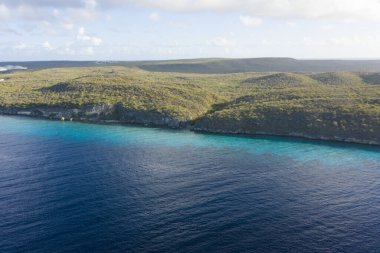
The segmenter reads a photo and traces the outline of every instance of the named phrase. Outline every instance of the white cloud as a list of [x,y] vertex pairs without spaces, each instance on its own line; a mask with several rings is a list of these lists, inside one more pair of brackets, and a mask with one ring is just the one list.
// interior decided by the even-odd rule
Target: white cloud
[[349,47],[356,46],[374,46],[379,45],[380,41],[380,36],[354,36],[350,37],[336,37],[330,38],[326,40],[328,44],[332,44],[331,45],[340,47],[341,46],[345,46]]
[[[100,17],[100,11],[102,10],[98,10],[98,2],[95,0],[83,0],[81,1],[77,1],[82,3],[82,5],[76,6],[74,8],[70,6],[67,6],[70,8],[66,8],[66,16],[77,21],[89,20],[90,21],[94,20]],[[64,7],[63,10],[65,10]]]
[[46,42],[42,43],[43,48],[44,48],[49,51],[53,50],[54,49],[49,42],[50,41],[44,41]]
[[67,42],[69,43],[65,43],[65,45],[57,50],[57,53],[60,55],[75,55],[76,51],[72,48],[73,44],[72,42]]
[[[273,0],[175,0],[90,0],[56,0],[52,1],[42,0],[2,0],[2,4],[0,4],[0,14],[9,11],[3,11],[9,9],[15,18],[30,18],[30,14],[36,13],[49,7],[61,10],[76,10],[76,14],[86,18],[93,18],[97,16],[96,12],[111,8],[132,5],[144,8],[186,12],[205,11],[220,12],[218,11],[231,12],[242,12],[257,17],[305,18],[316,19],[360,20],[380,20],[380,1],[376,0]],[[34,12],[24,13],[27,8],[35,10]],[[33,15],[36,19],[38,15]],[[45,16],[39,16],[40,19]]]
[[84,27],[80,27],[78,31],[78,35],[80,36],[84,36],[85,34],[85,28]]
[[52,12],[55,17],[59,17],[60,15],[60,11],[57,9],[53,9],[53,11]]
[[377,0],[318,0],[233,0],[178,0],[180,1],[164,0],[159,1],[153,0],[133,0],[125,1],[110,0],[102,2],[115,3],[128,2],[143,7],[164,9],[174,11],[239,11],[247,13],[254,16],[265,17],[305,18],[318,19],[328,19],[330,18],[344,20],[380,20],[380,2]]
[[44,16],[40,16],[43,15],[48,15],[45,11],[32,7],[34,6],[25,5],[21,5],[15,10],[11,10],[12,12],[12,16],[14,16],[29,20],[39,20],[43,19]]
[[259,18],[248,16],[240,16],[240,21],[241,21],[243,25],[251,27],[253,27],[261,25],[263,22],[261,18]]
[[0,4],[0,20],[6,19],[10,16],[10,12],[6,5],[2,4]]
[[57,32],[54,25],[51,23],[45,20],[41,22],[41,28],[44,28],[45,32],[46,32],[51,35],[56,35],[57,33]]
[[236,41],[229,39],[225,37],[219,37],[212,40],[212,41],[207,43],[207,44],[218,47],[226,47],[224,48],[231,47],[235,47],[237,45]]
[[326,25],[319,26],[321,27],[319,28],[326,31],[330,31],[335,29],[336,27],[334,25],[328,24]]
[[343,49],[343,48],[347,49],[354,48],[370,48],[377,47],[380,43],[380,36],[342,36],[338,37],[330,37],[326,38],[314,37],[305,37],[298,41],[292,41],[288,43],[292,46],[297,47],[317,48],[321,48],[326,50],[337,49]]
[[100,46],[102,42],[102,39],[98,37],[92,36],[87,35],[84,27],[80,27],[78,31],[77,40],[83,42],[85,42],[91,45],[92,46]]
[[189,28],[187,27],[189,26],[184,23],[171,21],[168,23],[171,27],[179,29],[184,29]]
[[63,29],[68,30],[72,30],[74,28],[74,24],[71,20],[65,19],[67,20],[63,20],[60,24]]
[[86,10],[87,9],[92,9],[92,10],[96,8],[98,4],[96,0],[85,0],[83,1],[85,5]]
[[[257,24],[263,18],[316,19],[333,19],[345,22],[349,22],[361,20],[380,21],[380,0],[266,0],[157,0],[56,0],[52,1],[44,0],[1,0],[0,7],[0,20],[11,19],[22,20],[60,19],[69,17],[75,21],[80,20],[85,20],[90,21],[104,16],[104,12],[114,8],[119,8],[131,6],[137,6],[143,8],[162,10],[167,10],[177,12],[197,12],[201,11],[220,12],[237,12],[244,13],[249,16],[241,16],[242,22],[251,26]],[[158,21],[160,18],[157,13],[153,13],[148,17],[153,21]]]
[[94,48],[92,47],[85,47],[82,51],[81,53],[85,55],[93,55],[94,53]]
[[[224,56],[227,49],[232,57],[279,56],[310,57],[332,57],[341,56],[380,57],[380,39],[374,36],[380,25],[380,11],[380,0],[226,0],[47,0],[0,0],[0,56],[5,59],[40,59],[67,56],[72,59],[89,59],[95,57],[118,58],[136,56],[146,59],[157,56],[155,43],[160,44],[160,57],[198,57],[197,52],[203,52],[205,57]],[[288,32],[285,37],[283,32],[269,34],[261,28],[252,33],[243,33],[238,29],[232,34],[231,19],[249,27],[255,27],[265,23],[268,29],[273,30],[284,29]],[[156,27],[133,26],[133,22],[140,22],[144,20],[154,22],[160,22],[168,27],[164,33]],[[218,33],[211,25],[217,22],[226,28],[224,33]],[[128,53],[120,53],[123,43],[132,43],[134,46],[128,46]],[[127,19],[119,16],[125,11],[132,14],[136,20]],[[191,12],[201,12],[202,20],[194,20],[201,16]],[[170,15],[174,12],[187,12],[182,15]],[[181,38],[179,45],[174,42],[175,38]],[[209,38],[206,46],[204,42]],[[119,41],[121,45],[115,46]],[[209,24],[204,25],[209,20]]]
[[[163,0],[159,1],[153,0],[130,0],[126,2],[128,2],[140,6],[145,7],[165,9],[175,11],[201,11],[205,10],[214,11],[219,11],[226,10],[237,9],[236,7],[242,4],[242,2],[247,2],[247,0],[194,0],[180,0],[176,1],[168,0]],[[113,2],[117,2],[119,3],[124,1],[111,1]]]
[[161,16],[156,12],[154,12],[149,15],[149,20],[151,20],[153,22],[159,22],[161,18]]
[[19,43],[13,46],[14,49],[18,50],[22,50],[28,47],[27,46],[26,44],[21,42],[22,43]]
[[264,40],[261,40],[260,44],[264,46],[272,46],[274,44],[273,41],[266,39],[262,39]]
[[286,21],[286,25],[289,27],[293,27],[292,28],[297,26],[297,23],[292,21],[288,21],[287,23]]

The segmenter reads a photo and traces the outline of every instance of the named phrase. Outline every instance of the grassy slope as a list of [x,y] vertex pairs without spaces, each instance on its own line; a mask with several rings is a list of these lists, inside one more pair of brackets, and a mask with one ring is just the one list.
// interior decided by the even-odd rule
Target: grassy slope
[[195,127],[210,131],[220,131],[250,133],[267,132],[276,134],[286,134],[297,132],[307,135],[322,135],[327,133],[349,137],[372,139],[380,135],[380,75],[375,73],[354,73],[348,72],[313,74],[291,73],[263,73],[209,74],[165,73],[145,71],[137,68],[115,67],[103,67],[61,68],[35,71],[23,71],[4,74],[0,74],[0,79],[7,79],[0,83],[0,106],[19,106],[28,107],[36,105],[52,105],[73,107],[88,104],[122,104],[127,108],[139,110],[155,111],[168,115],[181,121],[196,120]]
[[[230,85],[224,80],[223,76],[157,73],[149,72],[134,68],[118,67],[85,67],[81,68],[63,68],[15,72],[7,74],[0,74],[0,79],[5,77],[6,81],[0,83],[0,106],[17,106],[28,107],[37,105],[78,106],[88,104],[114,104],[119,103],[130,109],[158,111],[182,119],[194,119],[208,111],[211,105],[223,99],[223,94],[228,92]],[[225,87],[226,92],[218,92],[214,87]]]
[[285,74],[281,73],[257,78],[245,79],[239,87],[241,96],[227,103],[216,106],[217,110],[210,112],[196,123],[196,128],[217,132],[256,133],[264,133],[284,135],[296,135],[317,138],[323,137],[329,139],[350,139],[354,141],[363,140],[380,142],[380,85],[365,82],[360,78],[361,74],[347,73],[328,73],[308,75],[289,73]]

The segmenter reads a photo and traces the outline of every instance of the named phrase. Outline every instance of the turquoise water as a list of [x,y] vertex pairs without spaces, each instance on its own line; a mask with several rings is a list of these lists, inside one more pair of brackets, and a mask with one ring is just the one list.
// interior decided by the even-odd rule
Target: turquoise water
[[68,252],[72,251],[91,252],[153,251],[158,252],[198,251],[233,252],[246,251],[273,252],[378,252],[380,232],[380,151],[378,147],[286,138],[230,136],[202,134],[192,132],[118,125],[97,125],[69,122],[60,122],[0,116],[0,218],[0,252]]
[[255,154],[271,154],[288,157],[297,161],[310,162],[317,162],[326,164],[359,163],[365,162],[372,163],[377,163],[380,161],[379,148],[362,145],[357,145],[341,143],[333,143],[325,141],[315,141],[278,137],[254,137],[203,134],[195,133],[190,131],[161,129],[157,128],[148,128],[131,126],[113,125],[101,125],[66,122],[44,121],[21,118],[9,117],[0,119],[0,131],[8,132],[9,134],[33,136],[52,138],[61,138],[79,141],[95,141],[99,143],[104,143],[108,145],[127,145],[131,144],[146,145],[162,145],[176,147],[184,147],[188,145],[201,148],[205,147],[217,149],[232,149]]

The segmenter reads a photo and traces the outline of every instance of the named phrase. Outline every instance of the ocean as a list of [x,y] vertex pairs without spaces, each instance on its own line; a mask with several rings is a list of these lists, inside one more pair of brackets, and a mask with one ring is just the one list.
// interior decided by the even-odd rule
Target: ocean
[[131,126],[86,124],[73,122],[61,122],[19,117],[0,116],[0,252],[227,252],[361,252],[365,253],[380,252],[380,148],[363,145],[274,137],[227,136],[196,133],[184,130],[172,130]]

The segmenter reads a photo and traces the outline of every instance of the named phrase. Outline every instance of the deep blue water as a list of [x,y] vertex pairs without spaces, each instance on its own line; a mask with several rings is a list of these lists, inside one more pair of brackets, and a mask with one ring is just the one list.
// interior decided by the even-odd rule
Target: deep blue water
[[367,146],[277,138],[254,138],[197,134],[191,132],[122,126],[95,125],[67,122],[58,122],[11,117],[0,117],[0,252],[265,252],[380,252],[380,149]]

